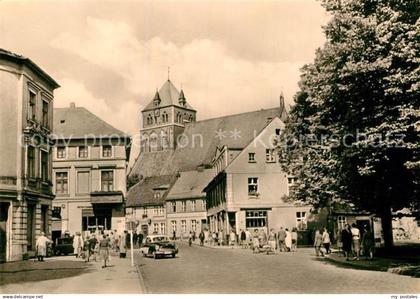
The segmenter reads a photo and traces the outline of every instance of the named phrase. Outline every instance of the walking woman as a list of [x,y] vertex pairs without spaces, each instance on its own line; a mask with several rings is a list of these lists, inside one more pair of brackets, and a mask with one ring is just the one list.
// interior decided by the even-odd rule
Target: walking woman
[[368,226],[365,226],[364,228],[364,232],[362,238],[362,247],[364,255],[366,255],[367,258],[368,256],[371,261],[373,258],[375,246],[374,237]]
[[326,251],[326,253],[327,255],[331,253],[330,246],[331,242],[329,234],[326,228],[324,228],[323,231],[322,235],[322,239],[323,245]]
[[258,253],[260,252],[260,248],[258,247],[260,247],[259,234],[258,229],[256,229],[254,230],[253,241],[253,253]]
[[103,264],[102,268],[106,268],[107,264],[107,262],[109,259],[109,248],[111,247],[111,243],[109,239],[103,233],[102,238],[99,242],[99,252],[102,262],[103,260]]
[[352,235],[349,224],[346,224],[344,228],[341,233],[341,236],[342,248],[347,261],[349,260],[349,256],[351,251],[352,251]]
[[316,254],[316,256],[320,256],[318,255],[321,254],[321,256],[325,256],[324,255],[321,249],[322,243],[322,235],[321,235],[319,230],[317,229],[315,233],[314,240],[314,246]]

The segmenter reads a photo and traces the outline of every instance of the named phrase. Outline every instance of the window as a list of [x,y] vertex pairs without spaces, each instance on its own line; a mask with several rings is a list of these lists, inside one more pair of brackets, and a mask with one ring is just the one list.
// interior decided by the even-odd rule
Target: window
[[28,116],[30,120],[35,120],[36,118],[36,93],[30,90],[29,93],[29,107]]
[[268,163],[272,163],[276,162],[275,151],[274,149],[266,149],[266,162]]
[[165,223],[160,223],[160,234],[165,234],[166,232],[166,227]]
[[88,156],[88,147],[86,146],[79,146],[78,149],[79,152],[78,155],[79,158],[87,158]]
[[112,157],[112,146],[110,145],[106,145],[102,146],[102,157]]
[[186,220],[181,220],[181,232],[185,233],[187,229],[186,224]]
[[113,171],[102,171],[101,174],[101,190],[104,191],[113,191]]
[[89,183],[90,179],[90,175],[89,171],[78,171],[77,174],[77,193],[80,194],[86,194],[90,192],[90,187],[89,189],[90,184]]
[[181,201],[181,210],[182,212],[186,212],[186,201]]
[[56,193],[59,194],[68,194],[68,173],[66,172],[56,172]]
[[251,210],[253,211],[246,211],[245,217],[246,221],[246,228],[255,228],[266,227],[267,221],[267,211],[255,210]]
[[206,201],[204,200],[202,200],[202,209],[205,210],[206,210]]
[[197,201],[193,200],[191,202],[191,210],[194,212],[196,209],[196,202]]
[[154,193],[154,199],[159,199],[161,196],[160,192],[158,191]]
[[196,231],[197,225],[197,221],[195,220],[191,220],[191,229],[194,233]]
[[154,223],[153,226],[153,233],[157,234],[159,231],[159,224],[158,223]]
[[255,153],[250,153],[248,154],[249,156],[248,162],[251,163],[255,163],[256,162],[255,157]]
[[289,193],[292,192],[293,192],[293,190],[295,187],[296,180],[295,177],[288,177],[288,189]]
[[48,117],[49,113],[49,103],[46,101],[42,101],[42,126],[49,128],[49,121]]
[[276,136],[279,137],[281,132],[281,129],[277,128],[276,127],[275,132]]
[[297,226],[298,230],[305,230],[307,229],[307,225],[306,212],[296,212],[296,216]]
[[28,146],[27,158],[28,164],[28,177],[33,178],[35,177],[35,148],[31,146]]
[[163,123],[167,123],[169,120],[168,114],[165,112],[163,112],[162,117],[162,121]]
[[343,230],[345,225],[347,224],[346,217],[347,216],[339,215],[337,218],[338,225],[338,229],[341,230]]
[[176,220],[172,220],[171,223],[171,228],[172,232],[176,232],[176,229],[177,225]]
[[53,207],[52,212],[52,218],[56,218],[61,219],[61,207]]
[[176,116],[176,122],[178,123],[182,123],[182,116],[180,112],[178,112]]
[[48,170],[49,172],[49,167],[48,163],[49,157],[48,152],[41,150],[40,155],[41,153],[41,178],[43,182],[48,181],[49,177],[49,175]]
[[176,202],[174,201],[172,202],[171,203],[171,211],[174,213],[176,213]]
[[57,157],[58,159],[62,159],[66,158],[66,147],[60,146],[58,147],[57,148]]
[[256,177],[252,178],[248,178],[248,194],[251,196],[258,196],[258,178],[254,178]]
[[148,210],[147,207],[144,207],[143,209],[143,213],[142,217],[145,218],[147,218],[148,214]]

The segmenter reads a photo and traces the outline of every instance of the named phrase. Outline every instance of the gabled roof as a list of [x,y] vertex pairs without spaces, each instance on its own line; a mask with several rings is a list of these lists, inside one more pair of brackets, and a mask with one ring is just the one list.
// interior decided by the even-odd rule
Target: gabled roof
[[116,137],[129,137],[127,134],[115,128],[83,107],[76,107],[72,103],[70,108],[54,108],[54,117],[53,115],[54,122],[53,131],[55,139],[66,138],[83,138],[88,136],[103,137],[115,136]]
[[[158,91],[156,95],[155,93],[154,99],[158,94],[160,101],[159,107],[169,106],[173,105],[179,107],[190,109],[196,111],[188,104],[190,103],[186,102],[185,106],[181,106],[179,102],[180,94],[176,87],[173,84],[170,80],[167,80]],[[143,111],[150,110],[156,108],[155,104],[153,99],[143,110]]]
[[179,177],[173,186],[166,198],[167,200],[176,199],[199,198],[205,197],[206,193],[202,191],[212,179],[214,176],[214,169],[204,169],[200,171],[196,170],[193,171],[181,172]]
[[[138,183],[131,188],[128,192],[127,198],[126,207],[133,207],[150,206],[163,205],[170,188],[176,179],[176,175],[165,175],[163,176],[159,176],[147,177],[143,179]],[[155,193],[159,191],[163,191],[163,194],[158,198],[155,197]]]
[[26,57],[9,51],[4,49],[0,48],[0,59],[4,59],[21,65],[25,65],[30,69],[37,74],[42,78],[54,89],[55,89],[61,86],[50,76],[36,64],[30,59]]
[[130,172],[130,176],[136,174],[145,176],[154,176],[172,174],[178,172],[196,170],[198,166],[205,166],[210,167],[217,147],[222,148],[225,144],[228,148],[241,149],[245,148],[266,125],[275,117],[279,117],[280,111],[278,108],[272,108],[216,118],[189,123],[185,125],[184,136],[185,140],[189,140],[186,147],[177,147],[174,152],[169,151],[140,154],[138,159],[135,162]]

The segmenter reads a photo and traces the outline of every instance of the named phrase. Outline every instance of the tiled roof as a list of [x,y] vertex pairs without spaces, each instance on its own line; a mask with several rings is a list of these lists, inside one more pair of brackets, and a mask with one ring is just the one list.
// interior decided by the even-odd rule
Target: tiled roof
[[[158,152],[141,154],[134,164],[130,172],[130,176],[136,174],[145,176],[153,176],[171,174],[181,171],[190,171],[195,170],[199,165],[210,166],[217,147],[221,147],[225,145],[230,148],[242,149],[252,141],[255,137],[268,123],[270,118],[279,117],[280,112],[278,108],[273,108],[205,120],[186,124],[184,133],[184,137],[188,140],[187,146],[183,147],[179,147],[173,152]],[[224,134],[222,139],[216,136],[217,133]],[[236,137],[234,134],[236,129]]]
[[213,169],[204,169],[200,171],[193,171],[181,172],[179,177],[171,189],[166,199],[173,199],[196,198],[205,197],[203,190],[212,179],[214,177],[214,173]]
[[[165,175],[159,176],[147,177],[143,179],[138,183],[131,188],[128,192],[126,206],[128,207],[149,206],[162,205],[171,185],[173,184],[176,178],[176,175]],[[157,189],[166,189],[160,197],[156,199],[155,194]]]
[[26,57],[9,51],[4,49],[0,48],[0,59],[4,59],[7,60],[12,61],[19,64],[24,64],[33,71],[39,75],[50,84],[50,86],[54,89],[55,89],[61,86],[55,81],[55,80],[36,64],[30,59]]
[[83,107],[71,107],[67,108],[54,108],[54,123],[53,132],[56,138],[82,138],[86,136],[106,137],[110,136],[127,137],[129,136],[127,134],[115,128],[98,117]]
[[[186,102],[185,106],[180,106],[179,101],[180,93],[170,80],[167,80],[162,86],[159,90],[158,93],[160,100],[160,107],[172,105],[185,108],[192,110],[195,110],[188,104],[190,103]],[[143,109],[143,111],[152,109],[156,108],[156,107],[153,100]]]

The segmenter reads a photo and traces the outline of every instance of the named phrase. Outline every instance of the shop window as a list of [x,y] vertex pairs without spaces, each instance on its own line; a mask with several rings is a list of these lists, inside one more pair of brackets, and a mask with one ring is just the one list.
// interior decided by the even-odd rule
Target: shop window
[[246,211],[245,217],[246,221],[246,227],[249,228],[255,228],[266,227],[267,223],[267,211],[264,211],[256,210],[254,211]]

